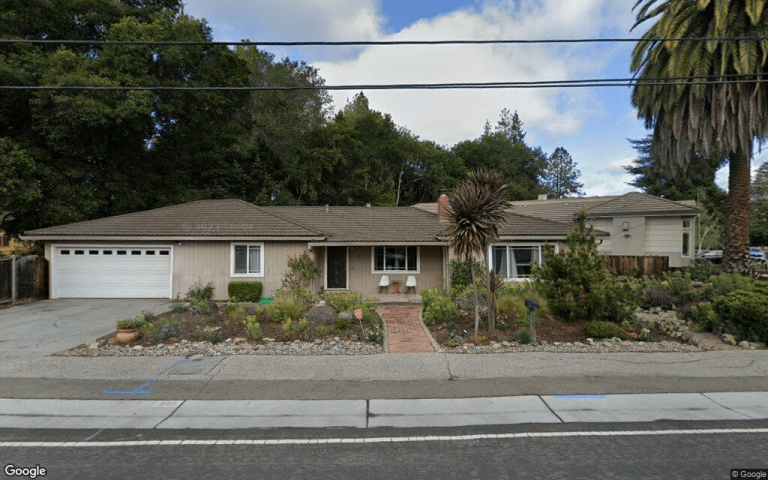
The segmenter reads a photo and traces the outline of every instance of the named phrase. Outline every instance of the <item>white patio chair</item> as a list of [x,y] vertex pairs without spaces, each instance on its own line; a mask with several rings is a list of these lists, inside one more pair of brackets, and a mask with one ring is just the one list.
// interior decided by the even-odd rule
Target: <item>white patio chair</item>
[[389,290],[390,280],[388,275],[383,275],[380,280],[378,284],[379,288],[379,292],[380,294],[382,290],[384,287],[389,294]]
[[417,283],[415,276],[411,275],[412,276],[408,276],[408,277],[405,284],[406,288],[405,293],[407,294],[409,289],[413,289],[414,293],[416,293],[416,289]]

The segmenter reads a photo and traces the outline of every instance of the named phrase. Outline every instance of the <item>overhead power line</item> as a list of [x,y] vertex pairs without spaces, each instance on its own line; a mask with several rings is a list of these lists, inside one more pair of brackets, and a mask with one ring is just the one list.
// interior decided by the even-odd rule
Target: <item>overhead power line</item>
[[755,78],[751,75],[737,75],[676,77],[649,79],[623,78],[560,80],[505,82],[467,82],[431,83],[375,84],[296,86],[99,86],[73,85],[0,85],[0,90],[75,91],[301,91],[328,90],[333,91],[356,90],[436,90],[459,89],[513,89],[556,88],[613,87],[632,87],[671,86],[758,83],[768,83],[768,78]]
[[740,36],[736,37],[656,38],[651,39],[635,38],[589,38],[567,39],[484,39],[478,40],[464,39],[442,40],[393,40],[371,41],[246,41],[233,42],[213,41],[178,41],[112,40],[20,39],[0,39],[0,44],[55,44],[78,45],[108,45],[191,46],[288,46],[296,47],[303,46],[380,46],[403,45],[474,45],[497,44],[526,44],[613,43],[666,42],[670,41],[677,42],[767,40],[766,36]]

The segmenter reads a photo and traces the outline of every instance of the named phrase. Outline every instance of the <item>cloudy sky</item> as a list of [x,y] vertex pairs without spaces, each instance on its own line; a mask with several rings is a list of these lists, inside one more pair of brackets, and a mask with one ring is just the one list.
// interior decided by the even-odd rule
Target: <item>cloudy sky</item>
[[[187,0],[186,13],[207,20],[218,41],[303,41],[495,39],[612,38],[639,35],[629,31],[635,19],[630,9],[634,2],[605,0],[236,0]],[[568,150],[578,165],[586,195],[622,194],[633,189],[626,183],[631,179],[622,167],[630,163],[635,154],[626,139],[640,139],[647,133],[630,102],[631,89],[624,87],[578,89],[365,91],[372,108],[391,115],[394,121],[422,138],[448,146],[480,136],[486,119],[494,124],[503,108],[517,110],[524,123],[529,144],[541,146],[548,154],[560,145]],[[629,60],[632,44],[584,44],[433,46],[309,47],[268,49],[280,57],[286,56],[317,66],[327,85],[363,84],[525,81],[629,77]],[[354,92],[332,92],[335,110],[341,109]],[[768,158],[768,151],[756,155],[755,166]],[[717,182],[724,185],[727,172],[721,171]]]

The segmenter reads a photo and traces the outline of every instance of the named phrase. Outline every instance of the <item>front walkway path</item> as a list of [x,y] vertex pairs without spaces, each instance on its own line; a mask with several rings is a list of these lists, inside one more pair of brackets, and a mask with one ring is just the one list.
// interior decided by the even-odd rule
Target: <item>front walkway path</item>
[[434,352],[434,350],[429,339],[421,326],[419,319],[419,313],[422,307],[408,306],[378,306],[377,311],[387,325],[387,336],[389,348],[389,353],[411,353]]

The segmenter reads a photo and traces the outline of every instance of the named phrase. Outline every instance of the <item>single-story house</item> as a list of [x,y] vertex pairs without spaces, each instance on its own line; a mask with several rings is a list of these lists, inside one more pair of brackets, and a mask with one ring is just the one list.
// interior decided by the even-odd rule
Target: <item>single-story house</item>
[[[444,288],[448,274],[448,263],[452,256],[442,235],[448,196],[441,196],[436,203],[405,207],[307,206],[261,207],[239,200],[204,200],[112,217],[29,231],[22,238],[44,242],[46,258],[50,261],[50,298],[138,297],[157,298],[183,297],[190,285],[199,280],[214,283],[214,299],[226,299],[228,282],[239,280],[257,280],[263,283],[266,297],[280,288],[289,258],[310,250],[322,273],[313,286],[317,290],[355,290],[369,295],[377,293],[379,281],[385,274],[404,288],[407,277],[414,276],[418,288]],[[544,243],[559,245],[564,241],[574,223],[529,214],[525,209],[512,208],[500,233],[500,242],[490,248],[492,267],[510,279],[524,279],[529,275],[532,264],[541,262]],[[607,241],[614,234],[608,229],[597,234]],[[597,210],[595,215],[609,215],[610,209]],[[670,214],[679,222],[680,214]]]

